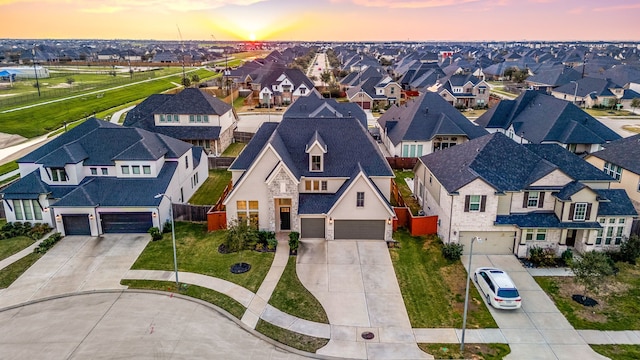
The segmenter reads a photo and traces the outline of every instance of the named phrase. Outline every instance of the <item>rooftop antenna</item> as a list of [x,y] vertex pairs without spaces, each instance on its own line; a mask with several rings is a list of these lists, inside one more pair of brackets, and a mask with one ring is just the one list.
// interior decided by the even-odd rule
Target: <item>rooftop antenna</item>
[[186,83],[185,64],[184,45],[183,39],[181,33],[179,26],[176,24],[177,29],[179,34],[181,46],[182,56],[182,69],[183,81],[182,79],[183,86],[187,87],[186,86],[185,83]]

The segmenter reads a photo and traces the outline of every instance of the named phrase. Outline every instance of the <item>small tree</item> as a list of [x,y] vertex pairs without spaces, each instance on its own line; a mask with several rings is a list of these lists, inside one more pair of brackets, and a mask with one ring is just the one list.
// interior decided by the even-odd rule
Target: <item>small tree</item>
[[584,286],[585,292],[583,299],[588,291],[596,295],[605,282],[606,278],[614,274],[614,269],[608,256],[604,252],[594,251],[584,253],[580,259],[574,259],[569,265],[575,275],[574,280],[575,282]]
[[199,75],[197,74],[193,74],[191,77],[191,83],[195,85],[199,83],[200,79]]
[[640,98],[633,98],[630,105],[633,110],[634,113],[635,111],[635,109],[639,107],[640,107]]
[[182,78],[182,85],[185,87],[190,87],[191,85],[191,80],[187,77],[186,76]]
[[637,260],[640,256],[640,236],[633,234],[630,238],[623,241],[620,246],[620,254],[623,260],[631,264],[635,265]]
[[225,241],[225,246],[228,252],[234,252],[241,251],[245,249],[251,244],[255,243],[258,237],[257,232],[253,227],[249,226],[247,222],[245,221],[234,220],[229,226],[227,231],[227,235]]
[[325,86],[330,82],[332,78],[332,74],[330,71],[326,70],[324,70],[320,75],[321,81],[323,82]]
[[75,81],[76,80],[72,77],[68,77],[66,80],[66,83],[71,86],[72,86]]

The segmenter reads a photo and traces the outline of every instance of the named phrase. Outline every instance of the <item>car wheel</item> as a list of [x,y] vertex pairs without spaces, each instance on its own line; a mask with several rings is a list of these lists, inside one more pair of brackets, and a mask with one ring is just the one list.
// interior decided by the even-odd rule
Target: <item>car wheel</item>
[[485,295],[486,299],[486,300],[488,304],[489,305],[493,306],[490,299],[490,295],[488,294]]

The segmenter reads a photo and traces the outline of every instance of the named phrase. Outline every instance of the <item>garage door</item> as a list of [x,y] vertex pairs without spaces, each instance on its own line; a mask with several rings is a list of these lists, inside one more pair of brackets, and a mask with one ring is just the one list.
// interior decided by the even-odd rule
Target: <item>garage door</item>
[[335,239],[374,239],[384,240],[385,226],[385,220],[335,220]]
[[325,218],[301,218],[301,238],[318,238],[325,239]]
[[475,241],[473,247],[473,254],[480,254],[492,255],[505,254],[513,254],[514,238],[514,231],[506,231],[504,232],[460,232],[460,243],[464,245],[463,251],[464,255],[469,253],[471,239],[475,236],[483,239],[483,242]]
[[361,104],[363,109],[371,109],[371,103],[369,102],[363,102],[359,103]]
[[67,235],[91,235],[90,225],[89,220],[89,214],[70,214],[68,215],[62,215],[62,219],[65,233]]
[[103,233],[146,233],[153,225],[151,212],[132,212],[130,213],[101,213],[100,216],[101,217]]

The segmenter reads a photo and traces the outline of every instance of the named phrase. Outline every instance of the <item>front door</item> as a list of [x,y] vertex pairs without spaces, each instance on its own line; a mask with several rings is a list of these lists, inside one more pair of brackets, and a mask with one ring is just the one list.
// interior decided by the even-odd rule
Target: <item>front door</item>
[[571,247],[575,246],[576,232],[576,230],[574,229],[569,229],[567,232],[566,241],[566,245]]
[[290,207],[280,207],[280,230],[282,231],[286,231],[291,230],[291,224]]

